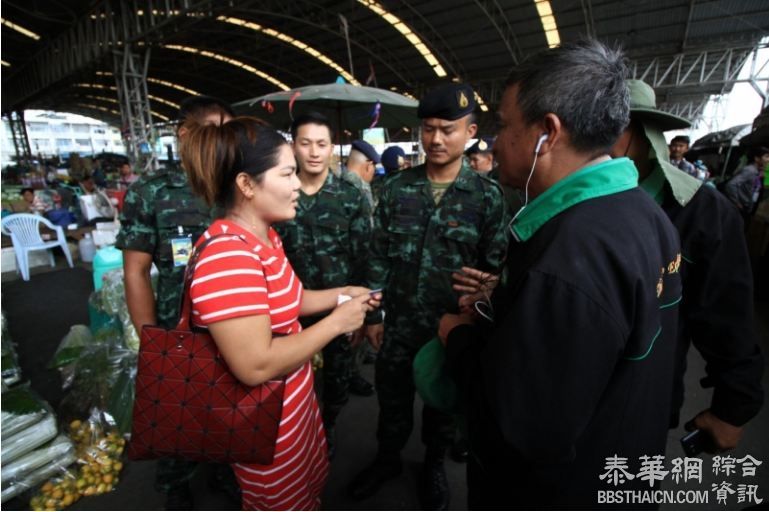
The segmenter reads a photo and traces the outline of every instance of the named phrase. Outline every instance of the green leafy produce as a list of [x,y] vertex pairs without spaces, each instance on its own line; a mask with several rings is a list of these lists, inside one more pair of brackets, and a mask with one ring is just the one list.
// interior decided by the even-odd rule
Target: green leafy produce
[[89,328],[84,325],[74,325],[60,343],[47,368],[59,368],[67,365],[77,360],[80,356],[86,347],[93,344],[94,339]]
[[123,273],[123,269],[116,269],[103,274],[103,286],[97,293],[101,296],[97,299],[94,299],[93,304],[98,306],[101,310],[110,315],[118,318],[122,326],[122,330],[125,346],[134,351],[138,351],[139,343],[139,337],[131,321],[127,306],[125,299],[125,291]]
[[112,417],[118,430],[122,434],[129,434],[131,427],[135,388],[136,366],[136,356],[132,357],[127,357],[123,360],[121,369],[111,391],[107,404],[107,411]]
[[47,404],[40,398],[30,390],[28,384],[2,392],[2,420],[0,429],[4,443],[7,438],[14,435],[41,420],[49,411]]
[[74,445],[68,436],[62,434],[56,437],[53,441],[38,449],[34,450],[10,463],[6,465],[2,466],[2,482],[4,487],[14,481],[22,479],[29,475],[33,471],[45,465],[54,463],[70,454],[75,454],[75,449]]
[[21,480],[3,488],[0,500],[4,502],[16,496],[29,489],[33,488],[42,482],[51,477],[62,472],[76,460],[76,455],[73,453],[69,453],[53,464],[49,464],[34,471]]
[[38,422],[45,414],[45,412],[37,412],[18,415],[2,411],[2,427],[3,437],[13,435]]
[[0,336],[0,374],[4,383],[9,386],[18,382],[21,378],[21,370],[18,362],[18,358],[9,334],[7,328],[7,323],[3,312],[0,316],[1,329]]
[[11,462],[37,448],[54,438],[58,431],[56,420],[53,414],[46,414],[42,420],[30,426],[14,435],[7,438],[3,438],[0,454],[4,464]]

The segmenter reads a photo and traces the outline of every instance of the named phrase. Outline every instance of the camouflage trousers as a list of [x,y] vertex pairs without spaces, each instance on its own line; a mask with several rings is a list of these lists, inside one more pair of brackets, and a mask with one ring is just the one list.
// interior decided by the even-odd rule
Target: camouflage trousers
[[322,389],[321,394],[322,414],[324,425],[333,426],[341,410],[349,400],[349,384],[355,362],[355,349],[351,346],[347,336],[343,335],[334,339],[323,348]]
[[[384,342],[377,357],[375,383],[380,409],[378,421],[377,437],[380,452],[393,454],[401,451],[407,442],[413,428],[413,418],[415,387],[413,376],[413,361],[417,352],[429,340],[430,336],[417,336],[407,339],[399,335],[392,335],[386,327]],[[422,427],[421,438],[428,451],[442,452],[453,443],[455,432],[455,422],[452,415],[425,405],[422,412]],[[415,343],[414,339],[423,339],[420,343]]]

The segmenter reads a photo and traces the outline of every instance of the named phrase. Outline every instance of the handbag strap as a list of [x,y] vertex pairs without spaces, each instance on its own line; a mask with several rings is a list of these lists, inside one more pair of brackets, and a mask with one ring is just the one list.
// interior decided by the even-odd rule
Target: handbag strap
[[214,240],[218,238],[226,237],[239,236],[237,235],[221,233],[208,238],[195,248],[187,263],[184,276],[183,291],[181,299],[181,309],[179,319],[175,330],[191,331],[191,320],[192,302],[190,294],[190,289],[193,278],[195,268],[201,255],[206,247]]

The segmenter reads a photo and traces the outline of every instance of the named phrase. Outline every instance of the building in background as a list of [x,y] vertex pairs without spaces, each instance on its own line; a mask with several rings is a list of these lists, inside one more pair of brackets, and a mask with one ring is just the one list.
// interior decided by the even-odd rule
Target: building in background
[[[30,147],[33,157],[45,159],[57,156],[66,159],[70,153],[77,153],[82,156],[108,152],[125,154],[126,150],[119,129],[91,118],[74,114],[34,110],[26,110],[25,120]],[[2,124],[2,141],[0,147],[0,165],[4,166],[14,163],[15,152],[11,132],[5,120]]]

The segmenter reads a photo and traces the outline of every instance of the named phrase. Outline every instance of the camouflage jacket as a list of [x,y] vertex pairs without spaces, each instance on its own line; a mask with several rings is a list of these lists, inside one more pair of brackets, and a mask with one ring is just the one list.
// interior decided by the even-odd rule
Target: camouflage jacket
[[467,266],[497,273],[501,271],[507,250],[509,217],[501,189],[497,183],[476,173],[468,165],[463,165],[455,181],[446,191],[437,206],[434,202],[425,164],[399,172],[385,180],[374,220],[367,283],[372,288],[384,288],[385,317],[389,322],[402,314],[435,316],[436,323],[440,314],[457,311],[458,294],[453,291],[451,273]]
[[286,254],[306,289],[323,289],[351,284],[362,284],[364,280],[371,226],[370,221],[371,211],[366,198],[357,187],[348,180],[329,171],[326,181],[318,192],[311,196],[300,192],[296,217],[292,220],[274,225],[281,237]]
[[342,167],[341,174],[342,178],[354,184],[364,195],[368,201],[371,211],[375,210],[376,204],[373,194],[371,185],[365,181],[357,174],[349,170],[345,167]]
[[211,211],[202,200],[192,194],[185,173],[177,168],[159,170],[142,177],[131,186],[126,194],[124,205],[120,218],[121,228],[117,238],[116,246],[121,249],[145,252],[150,254],[159,271],[157,290],[157,319],[159,324],[166,327],[174,326],[178,318],[184,266],[174,266],[171,244],[171,240],[179,237],[179,226],[181,226],[185,236],[189,235],[193,244],[211,222]]

